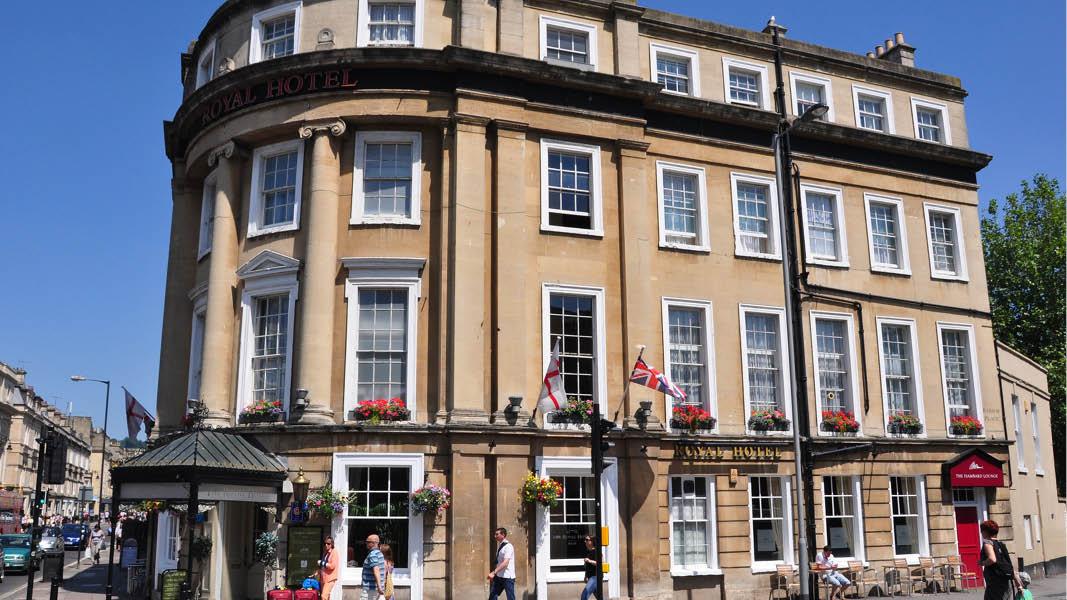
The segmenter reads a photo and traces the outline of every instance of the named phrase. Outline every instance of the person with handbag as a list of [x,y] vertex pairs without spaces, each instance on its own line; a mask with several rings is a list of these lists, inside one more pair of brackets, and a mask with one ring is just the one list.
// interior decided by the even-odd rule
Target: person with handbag
[[984,600],[1013,600],[1016,589],[1023,589],[1022,583],[1012,564],[1009,552],[1004,544],[996,538],[1000,527],[994,520],[988,520],[981,523],[980,528],[982,536],[982,547],[979,564],[983,567],[985,586]]
[[321,584],[321,596],[322,600],[329,600],[333,589],[339,577],[339,561],[337,553],[334,548],[334,542],[333,538],[328,536],[325,540],[324,545],[324,552],[322,557],[319,562],[319,568],[318,573]]
[[393,579],[394,561],[390,545],[386,543],[382,543],[379,548],[385,560],[383,595],[382,600],[395,600]]

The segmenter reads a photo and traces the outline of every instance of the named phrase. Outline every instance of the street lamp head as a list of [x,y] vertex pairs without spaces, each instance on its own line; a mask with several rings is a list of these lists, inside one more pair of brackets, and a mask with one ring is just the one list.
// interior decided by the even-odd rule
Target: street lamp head
[[71,376],[70,377],[71,381],[78,382],[85,381],[86,377],[79,375],[73,375]]
[[309,489],[310,481],[306,478],[301,467],[298,472],[298,476],[292,481],[294,501],[299,505],[303,505],[307,498]]
[[802,113],[798,120],[803,123],[809,122],[815,120],[820,119],[827,114],[829,107],[824,104],[820,103],[809,107]]

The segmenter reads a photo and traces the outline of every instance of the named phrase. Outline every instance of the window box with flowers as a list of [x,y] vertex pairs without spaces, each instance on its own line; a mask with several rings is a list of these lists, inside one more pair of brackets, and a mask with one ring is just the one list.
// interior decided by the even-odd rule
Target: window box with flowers
[[968,416],[956,416],[951,418],[950,423],[950,431],[952,435],[961,436],[981,436],[984,430],[984,426],[981,421],[974,417]]
[[524,504],[535,504],[544,507],[551,508],[557,506],[559,499],[563,492],[563,487],[560,482],[548,477],[539,477],[533,473],[528,473],[523,482],[521,490],[521,494]]
[[905,413],[894,413],[890,415],[887,425],[887,430],[889,434],[908,435],[917,435],[922,433],[924,428],[918,416]]
[[575,398],[569,398],[566,405],[557,411],[547,413],[545,417],[546,423],[553,425],[555,429],[577,430],[588,431],[593,411],[591,399]]
[[671,429],[691,434],[706,433],[712,432],[716,425],[716,418],[711,415],[710,412],[698,406],[691,405],[673,406],[670,423]]
[[840,436],[853,436],[860,430],[860,424],[855,418],[853,413],[849,411],[823,411],[821,425],[820,427],[821,431],[831,433]]
[[281,400],[260,400],[244,408],[239,415],[239,423],[244,424],[274,423],[281,421],[284,413]]
[[788,431],[790,426],[790,421],[781,410],[776,409],[774,410],[753,410],[747,424],[751,431],[759,433]]
[[354,420],[371,425],[378,425],[382,423],[406,421],[410,419],[410,412],[407,408],[403,399],[399,398],[383,399],[365,400],[359,401],[353,412]]

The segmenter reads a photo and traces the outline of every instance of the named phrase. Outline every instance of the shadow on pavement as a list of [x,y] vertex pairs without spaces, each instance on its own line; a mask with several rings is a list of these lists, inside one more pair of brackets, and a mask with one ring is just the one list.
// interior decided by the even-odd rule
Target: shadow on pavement
[[[102,564],[93,566],[78,573],[67,577],[62,584],[62,590],[69,592],[104,594],[106,584],[107,566]],[[126,598],[125,591],[126,586],[124,569],[120,569],[115,566],[112,585],[115,595],[121,598]]]

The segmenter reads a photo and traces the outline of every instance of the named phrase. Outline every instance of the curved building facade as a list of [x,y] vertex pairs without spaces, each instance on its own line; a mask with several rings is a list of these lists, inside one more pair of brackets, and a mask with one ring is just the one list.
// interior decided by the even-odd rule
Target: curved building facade
[[[581,425],[533,413],[553,341],[560,340],[565,389],[574,401],[596,402],[622,426],[604,479],[611,598],[766,597],[778,566],[796,564],[791,427],[801,427],[810,447],[811,535],[834,545],[836,555],[874,565],[964,553],[970,540],[957,539],[959,506],[994,517],[1007,511],[1007,493],[981,487],[954,488],[942,467],[969,450],[995,461],[1008,459],[978,227],[976,174],[990,158],[969,148],[960,80],[914,67],[915,50],[899,36],[867,57],[785,39],[783,82],[790,116],[820,102],[831,108],[823,119],[794,128],[793,147],[799,171],[796,219],[802,253],[805,405],[800,415],[792,412],[773,153],[775,72],[771,36],[618,2],[591,0],[337,0],[284,2],[229,0],[214,13],[182,59],[183,100],[164,133],[173,169],[173,206],[158,401],[161,428],[177,430],[191,398],[205,406],[210,426],[239,429],[321,486],[355,494],[347,515],[298,525],[282,514],[282,557],[292,536],[334,535],[343,565],[337,598],[358,598],[364,535],[377,531],[396,551],[398,598],[484,597],[497,525],[510,529],[521,596],[541,599],[578,597],[581,584],[581,538],[592,529],[589,441]],[[203,526],[217,540],[200,582],[212,598],[262,597],[262,576],[251,560],[253,535],[272,524],[256,506],[222,501]],[[626,383],[638,347],[715,420],[691,432],[674,421],[671,398]],[[518,491],[528,471],[560,480],[566,499],[554,509],[523,505]],[[451,489],[453,506],[437,518],[413,513],[407,495],[428,481]],[[403,399],[408,417],[378,424],[359,418],[360,401]],[[261,403],[280,402],[282,416],[266,424],[243,415]],[[761,431],[752,413],[781,409],[784,430]],[[822,412],[850,412],[856,431],[830,431]],[[957,416],[981,420],[977,434],[953,428]],[[177,533],[176,523],[160,523],[160,545]],[[301,572],[299,557],[282,563],[291,578]],[[891,418],[919,423],[906,434]]]

